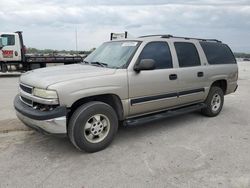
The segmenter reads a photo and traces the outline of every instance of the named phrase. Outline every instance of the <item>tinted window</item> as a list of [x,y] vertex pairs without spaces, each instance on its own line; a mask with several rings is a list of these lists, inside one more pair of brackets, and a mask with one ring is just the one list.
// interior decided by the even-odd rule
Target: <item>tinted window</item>
[[176,42],[174,43],[177,54],[178,59],[179,63],[179,67],[185,67],[198,66],[200,65],[200,61],[198,53],[196,48],[193,43],[180,42]]
[[15,45],[15,39],[14,35],[1,35],[2,40],[2,44],[5,46]]
[[142,59],[153,59],[156,63],[156,69],[172,68],[172,59],[170,50],[168,44],[165,42],[151,42],[146,45],[142,51],[139,58],[139,62]]
[[227,64],[236,63],[236,61],[233,54],[230,49],[227,45],[221,43],[209,42],[200,42],[201,46],[202,46],[203,50],[204,51],[209,64]]

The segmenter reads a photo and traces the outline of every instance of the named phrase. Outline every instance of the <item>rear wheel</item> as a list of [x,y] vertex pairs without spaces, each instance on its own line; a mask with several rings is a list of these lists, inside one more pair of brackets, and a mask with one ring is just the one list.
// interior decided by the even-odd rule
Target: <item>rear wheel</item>
[[73,114],[70,119],[68,127],[68,134],[70,139],[74,146],[80,150],[83,150],[87,152],[96,152],[101,150],[107,147],[111,143],[114,138],[118,128],[118,119],[116,113],[113,108],[109,105],[105,103],[101,102],[94,101],[85,104],[79,107]]
[[4,63],[2,63],[1,66],[1,71],[5,73],[6,72],[8,71],[8,68],[6,64]]
[[213,117],[218,115],[222,109],[224,101],[224,95],[223,91],[220,87],[212,86],[209,93],[207,98],[205,102],[207,106],[207,107],[201,110],[202,114],[207,115],[205,116]]

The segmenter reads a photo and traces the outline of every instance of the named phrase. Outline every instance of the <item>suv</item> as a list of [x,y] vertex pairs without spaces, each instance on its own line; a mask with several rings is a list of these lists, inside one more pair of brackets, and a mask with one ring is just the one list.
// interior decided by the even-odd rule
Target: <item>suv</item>
[[113,139],[121,122],[131,124],[174,115],[199,110],[205,115],[211,117],[218,115],[223,107],[224,95],[237,91],[238,69],[234,55],[227,45],[217,40],[175,37],[170,35],[152,35],[137,38],[132,40],[128,39],[110,41],[103,44],[87,57],[84,62],[79,64],[59,66],[39,69],[27,72],[20,77],[20,92],[14,100],[14,104],[18,118],[27,125],[39,131],[56,134],[67,134],[74,146],[80,150],[84,150],[88,152],[95,152],[103,149],[109,145]]

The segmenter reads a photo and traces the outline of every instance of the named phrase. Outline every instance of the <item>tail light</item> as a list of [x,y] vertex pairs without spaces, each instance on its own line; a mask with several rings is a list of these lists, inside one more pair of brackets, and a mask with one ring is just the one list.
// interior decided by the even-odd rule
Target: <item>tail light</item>
[[27,49],[26,46],[23,46],[23,54],[26,54],[27,53]]

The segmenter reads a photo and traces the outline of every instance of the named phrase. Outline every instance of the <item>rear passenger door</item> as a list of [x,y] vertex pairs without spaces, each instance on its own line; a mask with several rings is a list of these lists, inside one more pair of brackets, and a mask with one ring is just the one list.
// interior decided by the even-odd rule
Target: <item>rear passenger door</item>
[[175,48],[179,66],[178,75],[178,81],[179,90],[178,94],[179,98],[179,101],[181,105],[189,104],[202,101],[205,99],[205,68],[201,63],[200,56],[196,47],[195,43],[189,42],[174,42],[174,46]]

